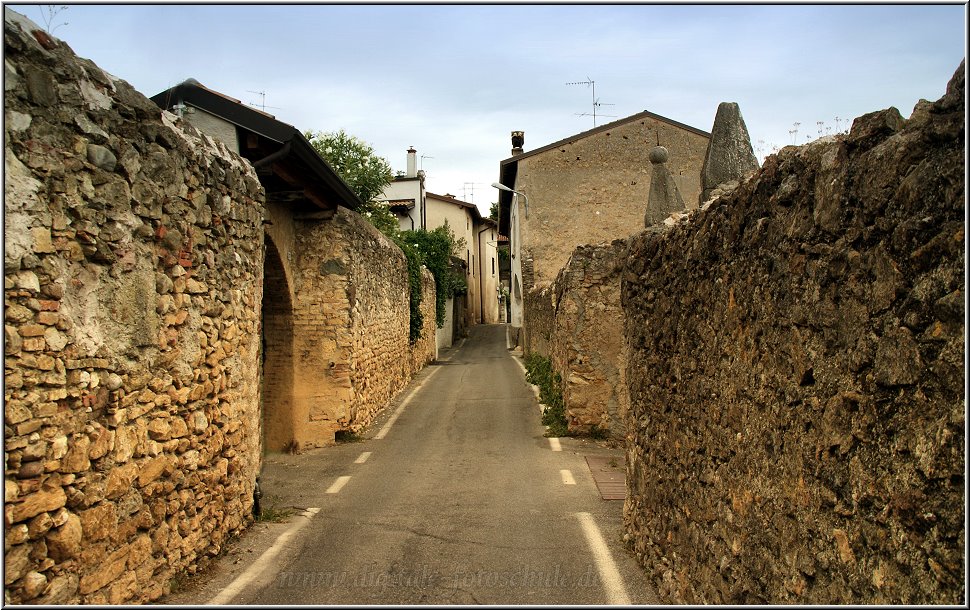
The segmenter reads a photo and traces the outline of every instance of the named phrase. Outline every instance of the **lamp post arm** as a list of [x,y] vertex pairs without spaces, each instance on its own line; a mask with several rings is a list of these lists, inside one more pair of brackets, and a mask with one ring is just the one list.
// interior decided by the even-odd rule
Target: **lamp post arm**
[[528,219],[529,217],[529,209],[528,198],[526,194],[522,192],[518,191],[513,191],[518,195],[522,195],[525,201],[525,205],[524,209],[525,213],[525,218]]

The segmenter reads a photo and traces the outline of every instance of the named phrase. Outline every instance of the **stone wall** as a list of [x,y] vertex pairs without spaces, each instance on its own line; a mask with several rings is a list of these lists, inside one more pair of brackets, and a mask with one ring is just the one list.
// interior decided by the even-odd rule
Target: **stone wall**
[[620,303],[620,281],[626,247],[626,240],[616,240],[610,244],[583,246],[577,248],[551,287],[555,306],[555,319],[550,348],[550,355],[554,369],[560,373],[563,381],[563,396],[568,427],[571,432],[587,433],[596,428],[619,438],[624,437],[629,401],[626,389],[623,326],[623,313]]
[[179,129],[148,100],[89,61],[76,58],[68,47],[5,9],[4,405],[5,473],[5,603],[141,603],[161,597],[175,573],[194,570],[200,558],[218,553],[224,541],[249,523],[258,463],[258,321],[262,281],[262,190],[249,164],[191,128]]
[[290,449],[299,450],[333,444],[337,430],[361,431],[411,379],[414,373],[434,357],[434,279],[426,269],[423,276],[424,331],[413,349],[408,343],[409,299],[406,259],[398,247],[355,212],[340,208],[332,219],[321,221],[298,221],[295,231],[296,241],[293,280],[293,352],[295,373],[293,378],[294,436]]
[[523,354],[536,353],[550,358],[552,349],[552,341],[555,330],[555,319],[556,315],[553,290],[550,286],[529,289],[525,292],[523,300],[523,317],[522,340]]
[[907,122],[894,108],[856,118],[850,134],[783,150],[734,191],[671,227],[650,229],[632,239],[621,288],[630,358],[627,372],[632,405],[625,518],[630,543],[666,601],[693,603],[862,603],[965,604],[965,183],[964,68],[962,64],[940,102],[921,102]]

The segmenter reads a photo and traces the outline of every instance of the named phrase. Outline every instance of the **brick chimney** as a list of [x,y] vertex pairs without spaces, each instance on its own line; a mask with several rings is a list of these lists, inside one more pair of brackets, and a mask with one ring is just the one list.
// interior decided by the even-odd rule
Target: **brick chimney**
[[513,156],[518,155],[523,153],[524,135],[524,131],[512,131],[511,134],[512,145],[513,147],[511,152]]
[[413,178],[417,177],[417,164],[416,151],[413,147],[409,147],[407,151],[407,170],[406,177]]

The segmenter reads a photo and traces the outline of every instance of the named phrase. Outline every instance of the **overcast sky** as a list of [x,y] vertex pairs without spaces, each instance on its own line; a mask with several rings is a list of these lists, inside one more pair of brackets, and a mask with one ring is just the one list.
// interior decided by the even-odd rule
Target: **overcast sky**
[[[408,146],[417,148],[431,192],[452,194],[478,205],[485,215],[497,192],[488,185],[498,179],[499,162],[511,155],[510,131],[524,130],[526,152],[593,127],[593,88],[576,81],[594,81],[599,125],[647,110],[709,132],[719,101],[738,101],[759,157],[794,140],[801,144],[825,129],[847,128],[851,117],[894,106],[907,118],[920,98],[937,100],[966,52],[965,5],[467,5],[100,5],[72,4],[49,25],[76,52],[150,97],[190,77],[224,94],[258,106],[301,130],[337,131],[341,128],[371,144],[396,170],[404,170]],[[42,5],[7,5],[43,26]]]

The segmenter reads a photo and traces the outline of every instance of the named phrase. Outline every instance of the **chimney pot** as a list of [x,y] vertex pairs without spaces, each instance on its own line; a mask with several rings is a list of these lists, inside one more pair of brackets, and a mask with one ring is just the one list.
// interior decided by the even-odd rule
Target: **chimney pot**
[[523,153],[524,137],[524,131],[512,131],[511,133],[512,147],[512,156],[518,155]]
[[411,146],[407,151],[407,170],[406,177],[413,178],[417,177],[417,165],[416,150]]

